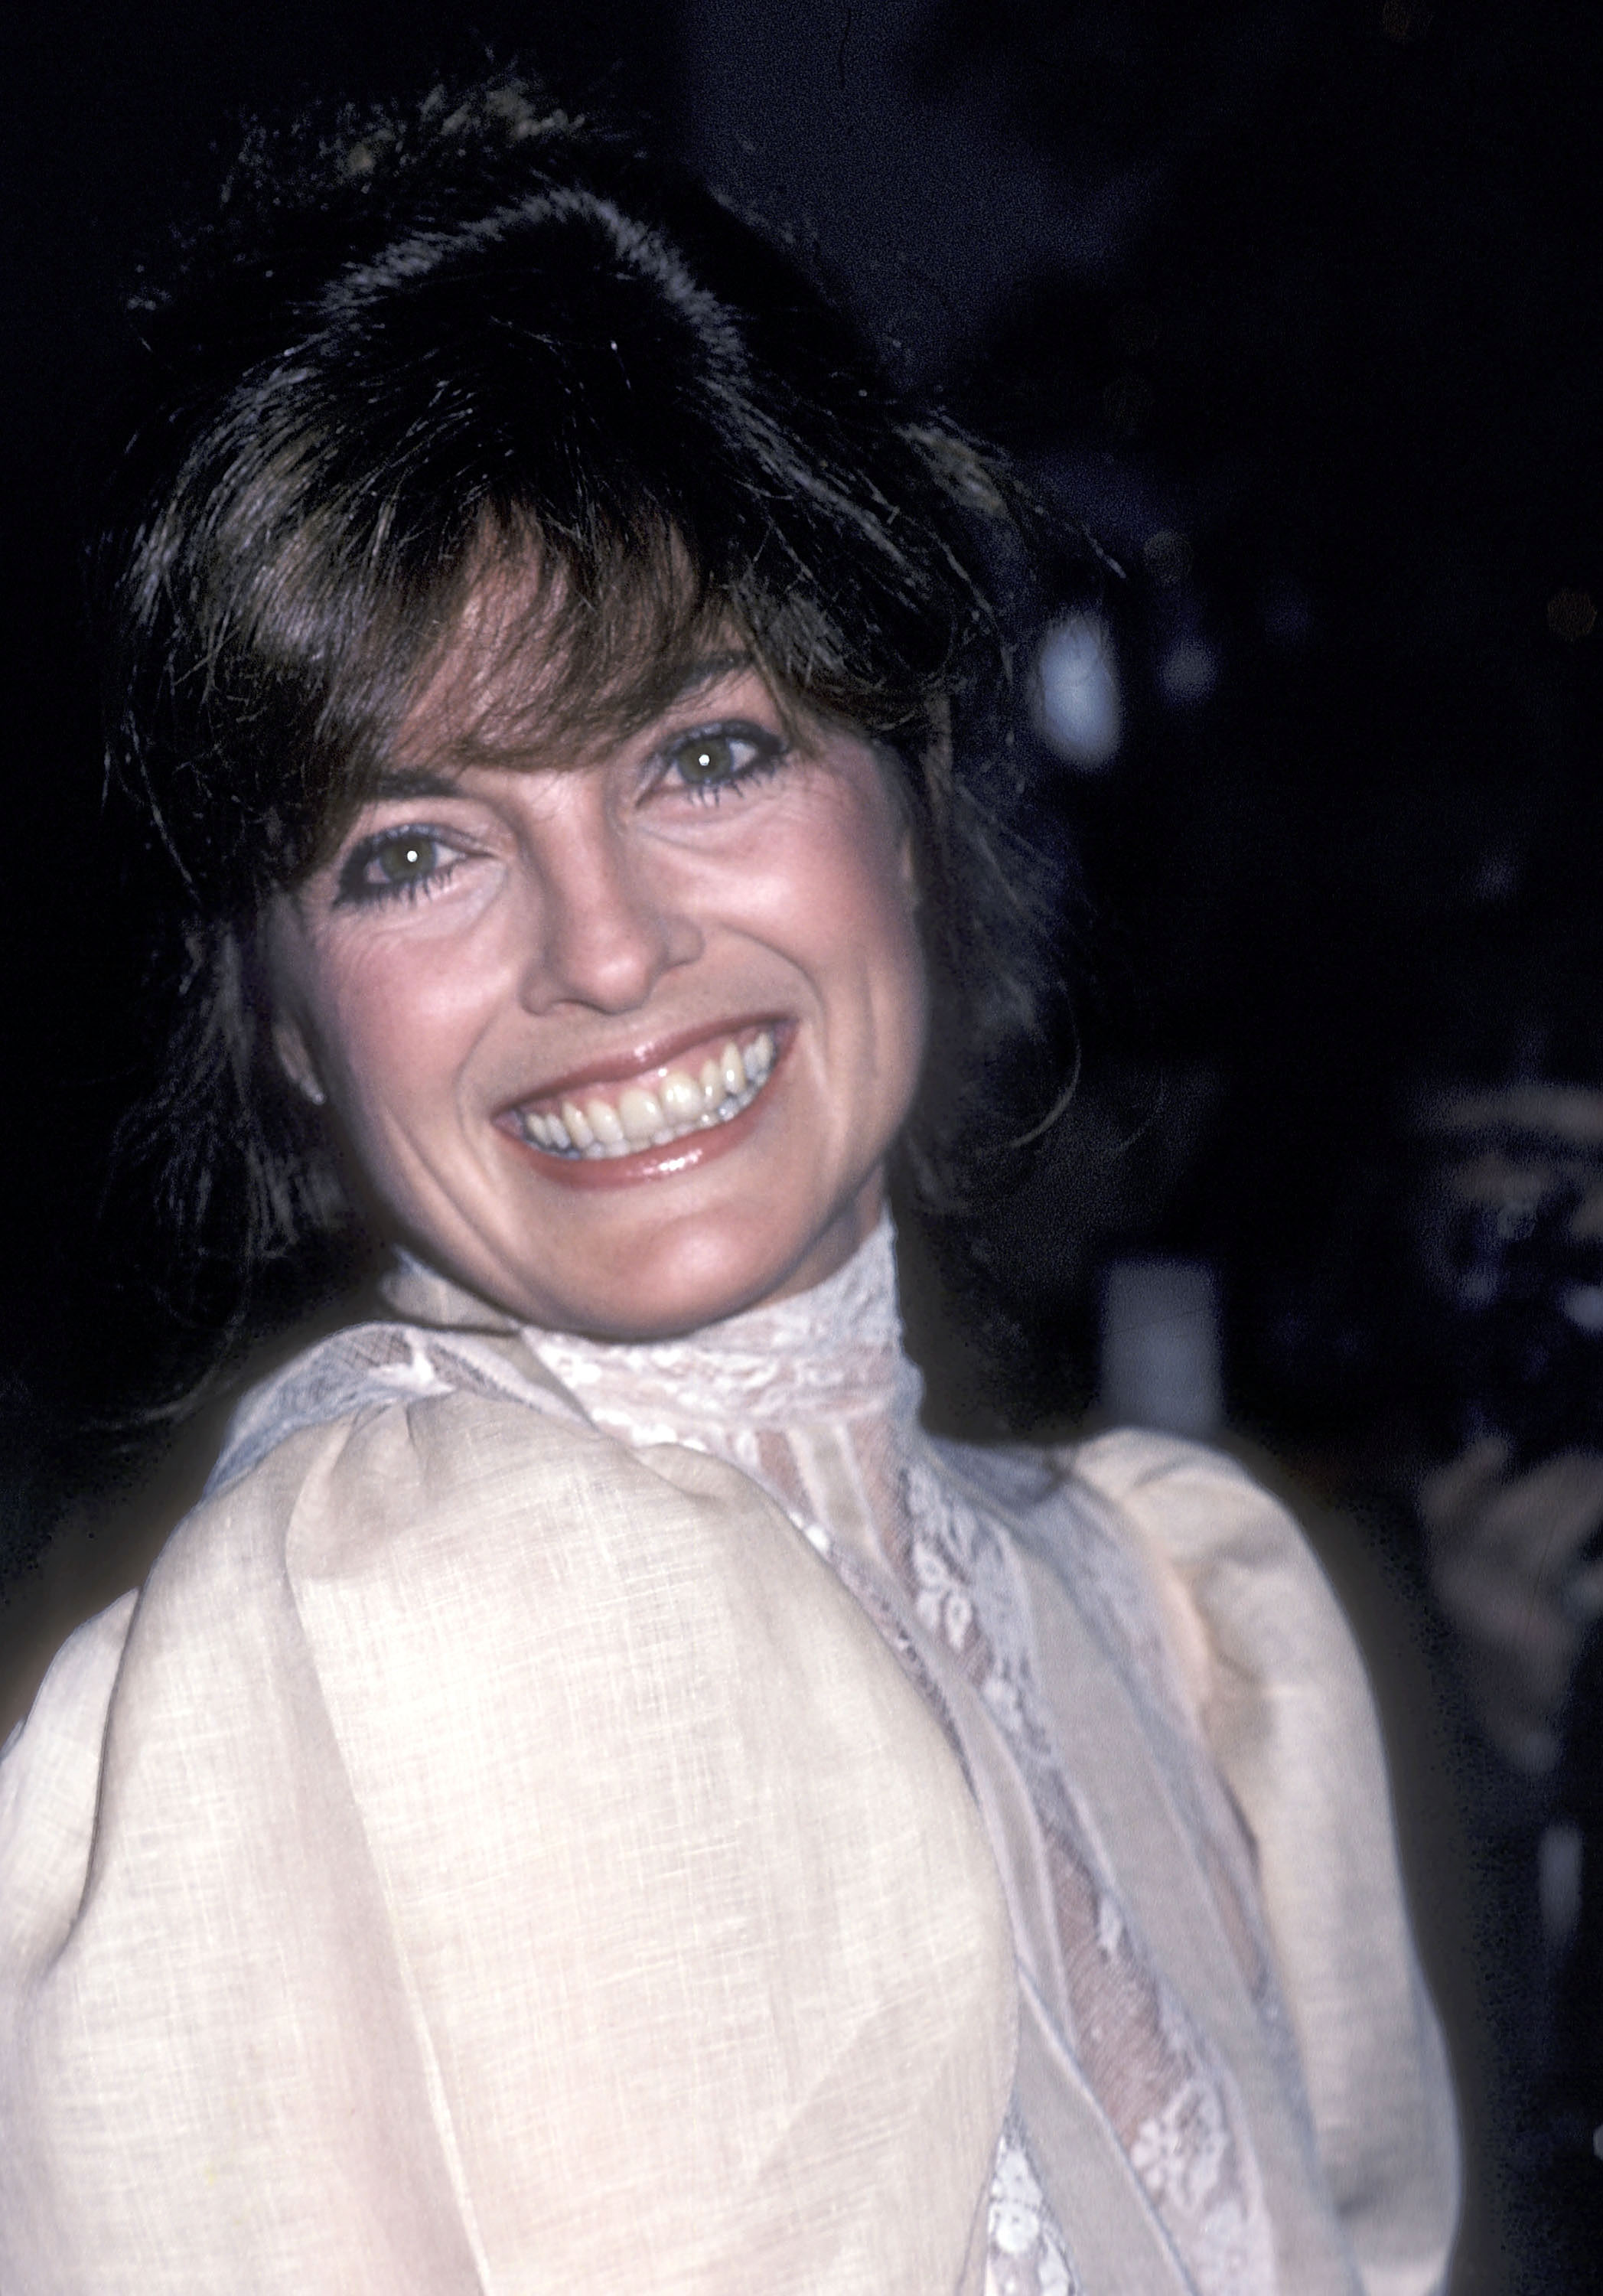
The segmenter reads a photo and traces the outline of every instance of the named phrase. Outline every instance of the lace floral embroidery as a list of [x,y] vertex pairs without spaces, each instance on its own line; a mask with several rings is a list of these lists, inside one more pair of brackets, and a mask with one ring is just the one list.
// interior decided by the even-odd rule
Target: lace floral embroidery
[[1296,2049],[1260,1908],[1244,1824],[1221,1778],[1194,1755],[1196,1734],[1171,1677],[1162,1636],[1133,1555],[1102,1511],[1083,1489],[1064,1495],[1053,1510],[1053,1541],[1059,1564],[1071,1574],[1082,1611],[1143,1710],[1150,1745],[1206,1866],[1223,1927],[1290,2096],[1301,2094]]
[[1163,2224],[1204,2296],[1229,2296],[1273,2286],[1272,2251],[1258,2172],[1231,2077],[1157,1971],[1107,1874],[1090,1824],[1059,1761],[1035,1685],[1025,1601],[1013,1582],[1009,1550],[994,1525],[959,1492],[913,1435],[907,1446],[898,1558],[922,1623],[939,1629],[1010,1743],[1042,1824],[1056,1900],[1068,2036]]
[[1043,2193],[1017,2120],[1010,2117],[1002,2136],[991,2184],[987,2213],[987,2251],[985,2296],[1084,2296],[1083,2286],[1070,2262],[1067,2245]]

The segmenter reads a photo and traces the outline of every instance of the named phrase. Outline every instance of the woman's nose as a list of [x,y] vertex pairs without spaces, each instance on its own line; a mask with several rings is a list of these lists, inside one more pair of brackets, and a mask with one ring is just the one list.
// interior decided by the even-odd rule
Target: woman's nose
[[[575,786],[565,791],[541,826],[535,864],[537,914],[524,1001],[537,1012],[562,1003],[577,1003],[609,1013],[630,1011],[645,1003],[662,973],[699,955],[703,937],[650,856],[614,817],[598,792]],[[583,770],[562,776],[572,785],[585,783]]]

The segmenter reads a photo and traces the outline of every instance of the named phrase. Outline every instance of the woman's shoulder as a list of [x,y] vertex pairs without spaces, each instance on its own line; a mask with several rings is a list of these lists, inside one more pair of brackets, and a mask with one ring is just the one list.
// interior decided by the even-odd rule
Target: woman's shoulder
[[1237,1459],[1187,1440],[1121,1429],[1076,1445],[953,1455],[958,1471],[988,1489],[1014,1528],[1035,1608],[1037,1643],[1051,1676],[1084,1660],[1086,1627],[1131,1698],[1053,1678],[1044,1685],[1074,1745],[1096,1733],[1119,1740],[1110,1708],[1138,1718],[1141,1734],[1160,1751],[1174,1718],[1223,1788],[1248,1850],[1252,1882],[1296,2042],[1326,2174],[1342,2212],[1366,2248],[1403,2238],[1440,2262],[1456,2210],[1457,2177],[1453,2106],[1442,2043],[1415,1956],[1396,1850],[1386,1761],[1367,1670],[1345,1614],[1295,1511]]
[[229,1756],[242,1776],[277,1750],[292,1767],[321,1728],[315,1710],[364,1702],[375,1682],[402,1671],[401,1704],[418,1703],[450,1675],[513,1680],[565,1623],[565,1667],[585,1653],[599,1680],[622,1578],[639,1581],[643,1609],[707,1597],[709,1635],[740,1606],[758,1603],[757,1566],[808,1581],[796,1602],[804,1609],[818,1562],[770,1500],[734,1467],[691,1451],[633,1452],[593,1428],[560,1390],[473,1335],[381,1324],[351,1327],[307,1349],[241,1399],[206,1490],[168,1536],[142,1581],[66,1637],[0,1758],[0,1966],[31,1964],[75,1919],[106,1819],[106,1780],[116,1772],[125,1800],[150,1800],[166,1822],[197,1801],[196,1767]]
[[[542,2095],[627,2095],[641,2144],[611,2147],[621,2207],[683,2221],[684,2176],[723,2176],[724,2155],[691,2144],[688,2169],[650,2178],[684,2124],[684,2094],[714,2097],[790,2144],[795,2192],[839,2150],[797,2130],[795,2091],[824,2097],[885,2038],[870,2080],[846,2082],[843,2110],[912,2071],[908,2110],[871,2116],[896,2142],[866,2161],[870,2201],[919,2152],[929,2062],[943,2066],[941,2143],[961,2152],[960,2251],[1006,2103],[1015,1992],[1005,1899],[960,1762],[894,1651],[782,1511],[734,1465],[673,1444],[639,1450],[512,1396],[516,1358],[468,1357],[458,1385],[446,1346],[419,1337],[421,1360],[363,1341],[346,1365],[303,1359],[241,1415],[252,1442],[175,1535],[141,1591],[71,1644],[0,1773],[0,2197],[44,2189],[88,2157],[119,2164],[105,2209],[71,2237],[145,2274],[151,2227],[230,2243],[249,2179],[282,2208],[283,2252],[324,2259],[331,2225],[375,2240],[395,2226],[395,2161],[409,2164],[403,2184],[456,2280],[456,2218],[483,2192],[515,2191],[515,2241],[544,2239],[550,2192],[575,2189],[560,2145],[519,2143],[509,2187],[505,2131],[543,2128]],[[801,2040],[775,2058],[774,2002],[802,2002]],[[226,2263],[202,2244],[196,2284],[227,2284]]]
[[1345,1614],[1295,1512],[1235,1458],[1192,1441],[1125,1428],[1078,1443],[986,1452],[949,1448],[948,1462],[1003,1513],[1020,1549],[1041,1646],[1059,1666],[1087,1633],[1124,1685],[1147,1735],[1161,1745],[1188,1739],[1225,1785],[1253,1839],[1263,1882],[1300,1906],[1308,1874],[1329,1865],[1334,1844],[1358,1845],[1388,1870],[1393,1863],[1386,1757],[1367,1669]]
[[581,1415],[512,1327],[450,1328],[382,1317],[346,1326],[310,1345],[246,1390],[230,1418],[206,1489],[209,1495],[238,1481],[288,1439],[308,1428],[344,1422],[449,1395],[533,1406],[544,1416],[578,1425]]
[[1076,1443],[986,1448],[945,1446],[947,1461],[1006,1510],[1021,1545],[1044,1562],[1075,1598],[1131,1613],[1146,1609],[1157,1623],[1191,1713],[1211,1738],[1221,1698],[1251,1685],[1264,1696],[1276,1681],[1323,1682],[1356,1717],[1369,1713],[1368,1683],[1345,1616],[1295,1511],[1235,1457],[1192,1440],[1136,1428],[1120,1428]]
[[1191,1441],[1137,1430],[1118,1430],[1053,1456],[1067,1510],[1109,1519],[1141,1561],[1206,1734],[1241,1793],[1246,1772],[1265,1759],[1272,1742],[1284,1747],[1291,1713],[1304,1718],[1309,1742],[1321,1736],[1336,1760],[1363,1750],[1363,1765],[1379,1766],[1378,1730],[1366,1666],[1348,1620],[1300,1517],[1318,1509],[1291,1503],[1264,1479],[1268,1462],[1255,1473],[1236,1458]]
[[304,1505],[308,1478],[326,1477],[360,1430],[370,1458],[375,1421],[391,1421],[405,1438],[384,1445],[388,1480],[427,1468],[438,1491],[470,1477],[483,1445],[462,1439],[465,1430],[506,1414],[513,1449],[550,1444],[564,1420],[577,1430],[577,1416],[534,1358],[491,1332],[450,1332],[382,1319],[352,1324],[314,1340],[248,1385],[225,1423],[210,1409],[186,1430],[151,1477],[101,1511],[82,1510],[61,1524],[32,1586],[12,1590],[1,1646],[0,1737],[8,1754],[27,1729],[29,1766],[60,1733],[99,1734],[136,1611],[153,1587],[164,1610],[177,1585],[210,1589],[200,1607],[237,1602],[245,1586],[282,1568],[283,1538]]

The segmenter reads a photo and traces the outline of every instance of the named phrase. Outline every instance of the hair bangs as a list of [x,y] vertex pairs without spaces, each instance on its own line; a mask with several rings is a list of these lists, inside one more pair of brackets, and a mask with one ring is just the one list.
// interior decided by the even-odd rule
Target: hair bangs
[[749,652],[726,599],[711,590],[675,529],[640,520],[631,533],[551,537],[526,515],[486,520],[461,579],[459,603],[416,671],[406,717],[393,736],[397,750],[453,763],[556,767],[584,761],[608,740],[626,736],[658,717],[710,659]]
[[264,906],[324,856],[393,761],[576,764],[670,708],[710,660],[752,660],[786,714],[850,726],[892,758],[920,859],[920,922],[940,1022],[904,1156],[924,1203],[953,1207],[995,1180],[1057,1093],[1069,1009],[1056,956],[1062,870],[1038,831],[1043,796],[1015,735],[1008,628],[1033,580],[1033,514],[1006,469],[936,411],[907,403],[802,265],[683,176],[510,80],[252,141],[168,296],[141,299],[140,345],[149,395],[110,502],[99,560],[107,646],[108,769],[177,868],[150,938],[159,1083],[128,1131],[189,1265],[236,1268],[245,1287],[282,1258],[312,1289],[363,1223],[331,1136],[280,1071],[252,950]]
[[159,693],[132,678],[123,686],[125,754],[138,767],[165,753],[166,787],[146,789],[164,836],[202,905],[243,915],[307,867],[368,789],[424,693],[447,679],[465,713],[458,736],[539,754],[652,714],[715,629],[748,647],[781,691],[881,738],[906,738],[951,667],[955,615],[932,610],[953,574],[891,507],[918,459],[879,418],[833,453],[791,356],[766,364],[661,232],[648,233],[593,192],[535,193],[455,233],[413,231],[292,308],[293,340],[255,361],[203,425],[127,571],[136,656],[184,664]]

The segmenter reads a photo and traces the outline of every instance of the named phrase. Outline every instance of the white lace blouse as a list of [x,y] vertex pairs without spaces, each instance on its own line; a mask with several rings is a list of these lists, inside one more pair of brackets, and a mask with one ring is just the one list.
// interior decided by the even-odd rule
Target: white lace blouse
[[[1401,1903],[1378,1745],[1362,1670],[1325,1587],[1289,1521],[1231,1465],[1189,1447],[1122,1434],[1063,1455],[936,1447],[918,1426],[920,1382],[902,1349],[886,1227],[817,1290],[676,1341],[628,1348],[514,1327],[415,1265],[390,1286],[397,1316],[314,1348],[241,1407],[204,1506],[151,1582],[70,1644],[0,1772],[0,1876],[23,1911],[0,1956],[11,2040],[1,2071],[0,2282],[20,2288],[209,2288],[217,2185],[233,2213],[239,2287],[942,2291],[1002,2296],[1431,2291],[1444,2276],[1457,2194],[1452,2100]],[[317,1898],[313,1939],[272,1943],[274,1903]],[[265,1829],[253,1849],[211,1803],[225,1784]],[[195,1692],[192,1643],[248,1648]],[[337,2162],[309,2174],[295,2094]],[[152,1979],[150,1939],[165,1919],[171,1965]],[[217,2024],[176,2067],[171,2034]]]

